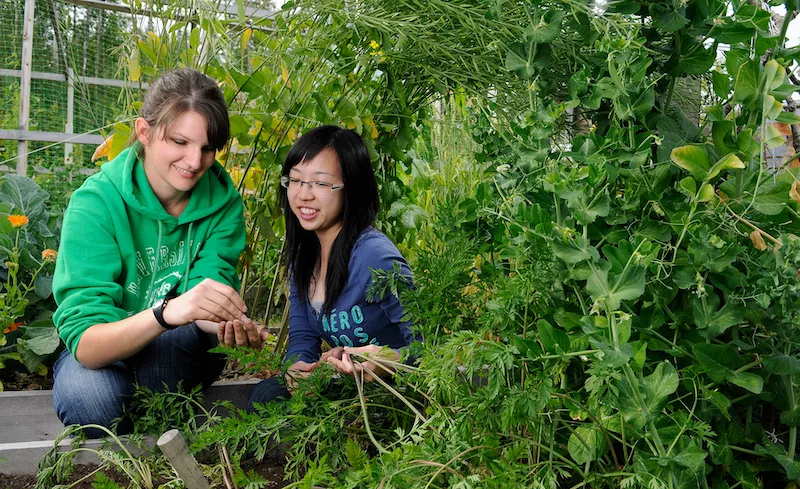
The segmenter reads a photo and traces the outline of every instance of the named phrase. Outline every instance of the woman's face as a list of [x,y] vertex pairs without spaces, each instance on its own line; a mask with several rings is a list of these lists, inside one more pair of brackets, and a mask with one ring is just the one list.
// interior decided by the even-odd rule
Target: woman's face
[[290,182],[287,189],[287,195],[291,210],[299,221],[304,230],[315,232],[321,240],[325,237],[335,238],[342,226],[344,199],[344,194],[342,189],[331,191],[330,187],[320,186],[314,182],[319,182],[335,185],[342,185],[341,168],[336,153],[330,149],[325,149],[309,160],[305,160],[290,169],[289,174]]
[[183,114],[176,119],[170,128],[159,128],[152,130],[147,122],[140,117],[136,122],[136,131],[139,141],[143,144],[145,157],[144,166],[148,180],[156,196],[163,202],[179,202],[185,199],[187,193],[193,188],[208,169],[214,164],[215,150],[209,146],[206,119],[199,113],[190,111]]

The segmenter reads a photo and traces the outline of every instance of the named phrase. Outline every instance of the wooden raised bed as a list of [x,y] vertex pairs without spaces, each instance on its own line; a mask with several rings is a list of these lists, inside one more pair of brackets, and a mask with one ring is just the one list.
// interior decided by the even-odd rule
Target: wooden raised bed
[[[9,474],[35,474],[39,460],[54,444],[54,440],[63,428],[53,409],[52,402],[52,391],[42,390],[40,391],[18,391],[0,392],[0,473]],[[244,408],[253,385],[260,380],[259,379],[240,381],[222,381],[214,383],[205,393],[205,400],[207,407],[222,399],[230,401],[239,408]],[[99,447],[103,442],[99,440],[89,440],[85,445]],[[79,463],[97,462],[88,457],[75,459]],[[69,440],[64,440],[60,445],[69,448]]]

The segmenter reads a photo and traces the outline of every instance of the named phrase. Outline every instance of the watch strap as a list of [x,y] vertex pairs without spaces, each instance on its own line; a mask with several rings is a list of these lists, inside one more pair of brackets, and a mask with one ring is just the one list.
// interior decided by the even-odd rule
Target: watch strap
[[166,322],[163,316],[164,310],[168,302],[172,299],[178,295],[170,292],[152,309],[155,317],[158,323],[164,328],[168,330],[174,329],[179,325],[172,325]]

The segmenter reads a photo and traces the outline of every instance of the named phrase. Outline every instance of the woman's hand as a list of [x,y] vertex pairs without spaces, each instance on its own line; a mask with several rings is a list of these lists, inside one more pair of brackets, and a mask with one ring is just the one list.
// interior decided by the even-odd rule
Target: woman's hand
[[344,351],[344,347],[336,347],[322,353],[319,363],[326,362],[328,358],[333,358],[341,360]]
[[243,321],[238,320],[230,321],[223,321],[219,323],[217,333],[218,340],[221,345],[230,346],[244,346],[256,349],[262,349],[269,337],[269,332],[265,325],[259,324],[247,318]]
[[246,313],[247,307],[235,289],[225,284],[207,278],[185,293],[170,300],[164,309],[163,314],[164,320],[171,325],[183,325],[198,320],[204,320],[216,322],[239,320],[243,321],[247,320]]
[[[365,381],[373,381],[376,377],[383,377],[390,376],[395,370],[385,363],[378,364],[381,360],[396,361],[400,360],[399,354],[393,350],[376,345],[368,345],[361,347],[343,347],[340,359],[333,354],[329,355],[326,359],[327,363],[331,364],[338,372],[350,375],[362,374]],[[364,356],[370,357],[372,360],[364,360]],[[350,355],[356,354],[355,361]]]
[[315,368],[316,368],[321,364],[318,362],[309,363],[302,361],[296,362],[288,368],[285,378],[288,390],[293,394],[297,387],[298,381],[307,378]]

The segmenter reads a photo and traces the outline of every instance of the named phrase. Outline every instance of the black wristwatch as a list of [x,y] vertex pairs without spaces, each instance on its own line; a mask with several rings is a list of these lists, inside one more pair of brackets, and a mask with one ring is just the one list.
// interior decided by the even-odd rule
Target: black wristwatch
[[168,330],[172,330],[180,325],[171,325],[165,321],[163,315],[164,309],[170,300],[177,296],[177,294],[170,292],[154,306],[152,310],[156,319],[160,325],[164,328]]

